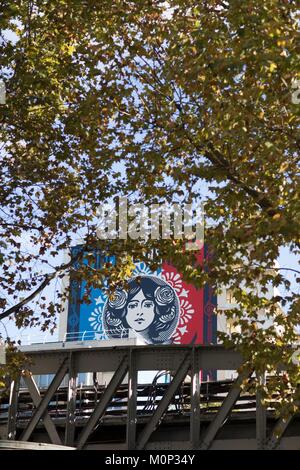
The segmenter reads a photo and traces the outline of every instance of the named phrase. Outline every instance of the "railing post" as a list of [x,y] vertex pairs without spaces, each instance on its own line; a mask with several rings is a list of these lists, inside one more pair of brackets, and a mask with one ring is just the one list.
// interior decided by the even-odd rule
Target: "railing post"
[[198,449],[200,442],[200,369],[198,357],[200,351],[195,350],[194,346],[192,351],[191,372],[191,392],[190,415],[190,437],[191,449],[194,450]]
[[[262,403],[262,396],[263,396],[262,392],[258,388],[256,395],[256,429],[257,449],[262,451],[265,447],[266,441],[266,410]],[[266,378],[265,373],[257,374],[258,386],[263,387],[266,382]]]
[[15,440],[16,436],[17,426],[17,418],[18,404],[18,400],[20,384],[20,376],[16,377],[11,383],[9,403],[8,417],[7,438],[10,440]]
[[77,379],[77,373],[75,369],[74,353],[70,351],[69,364],[68,389],[68,397],[66,418],[65,439],[65,446],[73,446],[75,437],[75,417],[76,407],[77,385],[76,383]]
[[128,394],[127,417],[126,435],[127,447],[128,450],[134,450],[136,446],[136,425],[137,417],[136,419],[137,407],[137,376],[136,357],[137,351],[130,349],[129,358],[129,363],[128,386]]

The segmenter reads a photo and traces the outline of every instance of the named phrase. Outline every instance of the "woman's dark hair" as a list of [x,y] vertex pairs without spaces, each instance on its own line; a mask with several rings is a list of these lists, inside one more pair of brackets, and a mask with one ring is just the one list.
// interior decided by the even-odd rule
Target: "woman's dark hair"
[[112,299],[108,299],[104,308],[103,320],[105,332],[109,338],[127,338],[128,334],[129,326],[126,320],[128,304],[141,289],[145,298],[154,302],[154,319],[149,327],[138,333],[144,338],[147,343],[157,344],[162,343],[171,343],[170,339],[176,328],[179,317],[179,304],[177,296],[172,287],[160,278],[152,276],[143,276],[133,278],[129,280],[127,290],[117,289]]

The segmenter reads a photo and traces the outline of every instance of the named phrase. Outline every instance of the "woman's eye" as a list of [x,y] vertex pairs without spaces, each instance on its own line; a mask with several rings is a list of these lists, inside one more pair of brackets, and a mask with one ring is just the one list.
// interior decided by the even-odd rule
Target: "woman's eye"
[[136,308],[137,305],[135,304],[129,304],[128,307],[130,309]]
[[146,303],[144,304],[146,308],[151,308],[153,304],[151,303],[153,302],[148,302],[150,303]]

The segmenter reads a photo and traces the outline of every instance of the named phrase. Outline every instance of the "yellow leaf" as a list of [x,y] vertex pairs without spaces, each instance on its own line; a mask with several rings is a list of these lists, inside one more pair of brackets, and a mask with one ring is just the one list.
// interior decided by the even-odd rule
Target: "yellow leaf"
[[68,48],[68,54],[71,55],[72,55],[75,50],[75,46],[71,45],[69,45]]
[[290,165],[286,162],[284,163],[282,163],[279,170],[280,173],[284,172],[288,167]]

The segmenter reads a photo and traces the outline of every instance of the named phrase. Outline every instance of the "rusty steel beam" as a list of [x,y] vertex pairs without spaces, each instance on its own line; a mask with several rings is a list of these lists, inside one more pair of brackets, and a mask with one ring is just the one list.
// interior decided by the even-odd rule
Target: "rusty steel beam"
[[47,391],[44,397],[40,402],[37,407],[29,423],[19,439],[22,441],[28,441],[32,433],[36,427],[38,423],[43,416],[46,411],[47,411],[47,407],[53,395],[62,381],[68,369],[67,358],[65,358],[62,362]]
[[228,393],[215,417],[209,426],[201,443],[200,448],[201,450],[205,450],[209,449],[219,430],[221,428],[231,412],[234,405],[238,399],[241,391],[241,386],[243,382],[246,378],[250,377],[253,372],[246,369],[240,373],[238,377],[231,387],[230,391]]
[[[23,379],[27,387],[35,407],[38,407],[42,399],[38,388],[32,376],[23,375]],[[49,436],[52,443],[58,445],[62,445],[62,443],[55,426],[46,410],[43,417],[44,426],[47,431]]]
[[77,449],[82,449],[91,433],[93,432],[94,428],[98,422],[101,418],[112,399],[117,389],[124,378],[128,370],[128,357],[129,356],[125,355],[122,360],[104,392],[100,400],[96,406],[88,422],[80,434],[79,439],[77,445]]
[[147,424],[143,430],[138,440],[137,446],[137,450],[143,450],[145,447],[151,435],[158,425],[169,405],[176,391],[186,376],[190,367],[191,361],[191,355],[189,351],[185,356],[182,362],[179,366],[163,397],[160,401],[158,406]]

